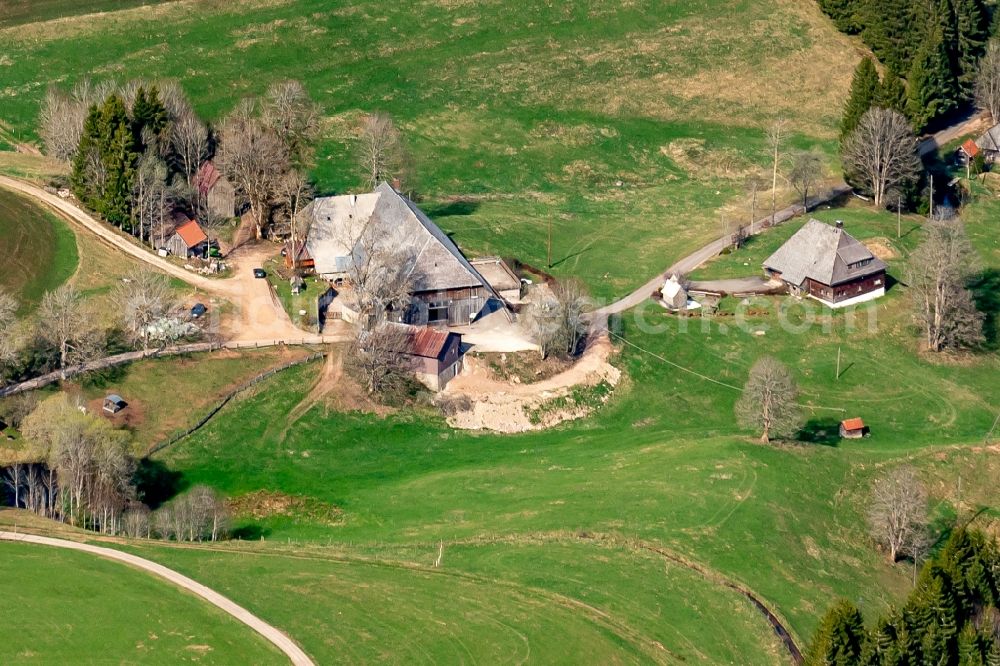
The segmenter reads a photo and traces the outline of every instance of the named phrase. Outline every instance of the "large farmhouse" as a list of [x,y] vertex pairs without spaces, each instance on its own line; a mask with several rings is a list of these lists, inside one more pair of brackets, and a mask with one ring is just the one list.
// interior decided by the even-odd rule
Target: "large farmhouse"
[[316,199],[303,212],[309,227],[303,255],[296,252],[294,258],[309,257],[316,274],[336,284],[349,283],[352,264],[366,251],[369,242],[360,240],[366,234],[377,234],[381,246],[392,250],[406,264],[412,297],[411,305],[404,318],[405,323],[419,325],[466,325],[476,319],[490,303],[503,307],[497,292],[466,258],[450,238],[443,232],[411,201],[385,182],[373,192],[359,195],[346,195]]
[[807,295],[833,308],[839,308],[875,299],[885,294],[886,264],[872,254],[868,248],[845,231],[839,221],[835,227],[813,219],[808,222],[764,262],[764,268],[769,277],[785,282],[793,295]]

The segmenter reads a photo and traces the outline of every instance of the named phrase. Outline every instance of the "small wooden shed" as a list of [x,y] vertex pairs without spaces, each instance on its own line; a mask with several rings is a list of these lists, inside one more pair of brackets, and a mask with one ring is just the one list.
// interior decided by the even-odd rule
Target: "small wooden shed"
[[103,404],[103,411],[104,411],[110,414],[116,414],[127,407],[127,403],[119,394],[110,394],[105,397]]
[[176,228],[174,233],[167,241],[165,247],[171,254],[185,258],[193,256],[207,257],[208,249],[208,237],[196,220],[189,220]]
[[839,429],[839,433],[842,438],[851,439],[861,438],[868,434],[868,429],[861,418],[851,418],[842,421]]
[[682,310],[686,308],[688,300],[688,294],[684,287],[679,281],[676,275],[671,275],[664,285],[661,290],[661,295],[663,303],[669,308],[673,310]]

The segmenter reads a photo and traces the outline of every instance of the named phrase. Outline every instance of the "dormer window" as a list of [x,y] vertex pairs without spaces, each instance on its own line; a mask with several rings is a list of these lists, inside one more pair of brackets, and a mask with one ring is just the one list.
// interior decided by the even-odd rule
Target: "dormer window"
[[855,263],[849,264],[849,268],[855,269],[856,268],[860,268],[870,264],[872,262],[872,258],[867,258]]

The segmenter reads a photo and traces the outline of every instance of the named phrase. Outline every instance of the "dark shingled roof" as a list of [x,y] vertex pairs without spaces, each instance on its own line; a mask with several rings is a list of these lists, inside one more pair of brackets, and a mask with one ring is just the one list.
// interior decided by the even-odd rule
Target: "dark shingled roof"
[[411,273],[413,292],[440,291],[452,289],[485,287],[493,297],[498,298],[490,285],[470,263],[451,239],[442,231],[410,200],[384,182],[370,194],[337,196],[316,199],[301,213],[311,223],[306,243],[309,253],[315,261],[316,272],[322,275],[346,271],[344,262],[351,253],[350,249],[343,246],[343,239],[351,236],[343,231],[362,219],[369,220],[396,248],[404,249],[414,258]]
[[800,285],[808,278],[820,283],[831,286],[847,282],[883,271],[887,268],[886,264],[874,256],[868,248],[841,228],[836,227],[811,219],[783,245],[764,262],[764,268],[781,273],[781,279],[796,286]]

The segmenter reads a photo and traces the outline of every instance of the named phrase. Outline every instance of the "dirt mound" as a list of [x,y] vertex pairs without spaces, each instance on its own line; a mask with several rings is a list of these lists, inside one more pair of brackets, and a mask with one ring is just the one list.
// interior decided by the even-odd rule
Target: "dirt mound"
[[864,242],[864,245],[878,258],[882,260],[896,259],[899,255],[893,247],[890,241],[886,238],[873,238]]
[[562,372],[548,379],[531,384],[500,381],[495,376],[495,369],[490,367],[489,362],[471,356],[467,358],[465,371],[448,385],[447,390],[438,396],[437,403],[447,417],[449,425],[457,429],[486,430],[509,433],[549,428],[562,422],[584,417],[608,400],[614,387],[619,383],[622,373],[608,362],[612,349],[609,337],[605,334],[594,340],[577,362]]

